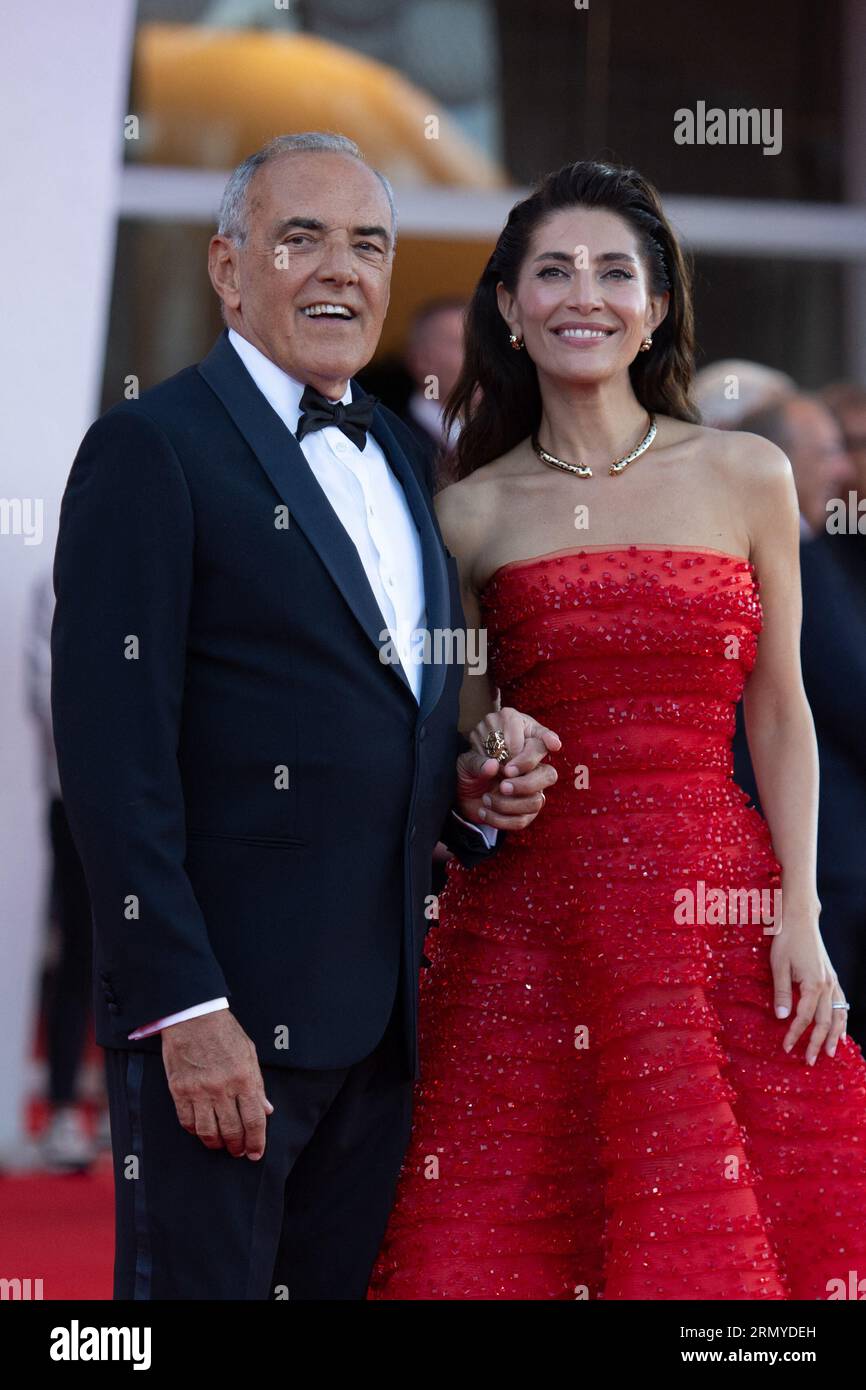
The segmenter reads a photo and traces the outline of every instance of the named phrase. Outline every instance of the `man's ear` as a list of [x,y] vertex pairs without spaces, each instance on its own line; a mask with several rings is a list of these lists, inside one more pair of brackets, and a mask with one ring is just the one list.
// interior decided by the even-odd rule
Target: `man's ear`
[[236,309],[240,306],[240,293],[238,255],[237,246],[230,238],[217,234],[211,238],[208,250],[208,273],[215,291],[222,301],[225,308]]

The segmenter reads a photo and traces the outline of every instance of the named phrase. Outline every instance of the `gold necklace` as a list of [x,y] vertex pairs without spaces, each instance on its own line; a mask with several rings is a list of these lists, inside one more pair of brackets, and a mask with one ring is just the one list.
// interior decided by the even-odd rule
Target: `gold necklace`
[[[580,463],[574,464],[552,455],[540,446],[537,435],[533,435],[531,439],[533,450],[543,463],[579,477],[593,477],[591,466]],[[619,474],[633,461],[645,452],[651,446],[657,431],[656,416],[649,412],[649,428],[640,443],[630,453],[613,461],[609,467],[609,474],[614,475]]]

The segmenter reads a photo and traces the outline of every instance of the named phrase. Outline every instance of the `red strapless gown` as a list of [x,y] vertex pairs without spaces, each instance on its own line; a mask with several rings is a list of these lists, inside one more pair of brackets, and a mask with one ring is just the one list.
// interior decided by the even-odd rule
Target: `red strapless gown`
[[731,778],[735,706],[755,658],[761,615],[756,574],[747,560],[706,549],[634,546],[561,552],[498,570],[482,599],[491,671],[505,704],[530,713],[561,735],[557,782],[531,829],[510,835],[499,854],[471,870],[452,862],[421,988],[422,1081],[417,1088],[414,1126],[394,1209],[369,1290],[373,1299],[826,1299],[840,1281],[866,1277],[866,1062],[850,1038],[808,1068],[803,1038],[789,1056],[780,1047],[788,1023],[774,1019],[769,962],[771,938],[761,922],[680,922],[675,911],[676,890],[775,889],[781,875],[766,824]]

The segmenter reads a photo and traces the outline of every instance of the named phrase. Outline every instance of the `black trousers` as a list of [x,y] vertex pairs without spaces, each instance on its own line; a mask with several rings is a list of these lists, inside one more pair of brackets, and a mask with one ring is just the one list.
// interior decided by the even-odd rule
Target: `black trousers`
[[275,1108],[268,1120],[265,1154],[258,1162],[208,1148],[179,1125],[160,1054],[106,1050],[115,1180],[116,1240],[114,1298],[144,1300],[363,1300],[388,1217],[410,1132],[412,1084],[397,1036],[398,1004],[381,1041],[367,1058],[345,1069],[316,1071],[264,1066],[265,1093]]

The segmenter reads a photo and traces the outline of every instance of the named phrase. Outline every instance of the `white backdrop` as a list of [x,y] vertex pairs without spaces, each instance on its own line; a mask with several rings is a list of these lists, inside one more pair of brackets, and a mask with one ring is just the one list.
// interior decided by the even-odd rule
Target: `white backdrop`
[[43,932],[46,864],[43,797],[36,734],[26,711],[23,650],[29,592],[34,579],[52,564],[60,498],[78,442],[97,410],[114,248],[118,187],[134,17],[134,0],[39,0],[39,4],[4,4],[0,18],[0,105],[3,205],[0,239],[2,274],[2,321],[0,325],[0,497],[43,509],[42,542],[30,545],[7,507],[0,537],[0,623],[4,637],[0,702],[0,922],[0,1154],[20,1133],[22,1089],[33,1028],[34,987]]

